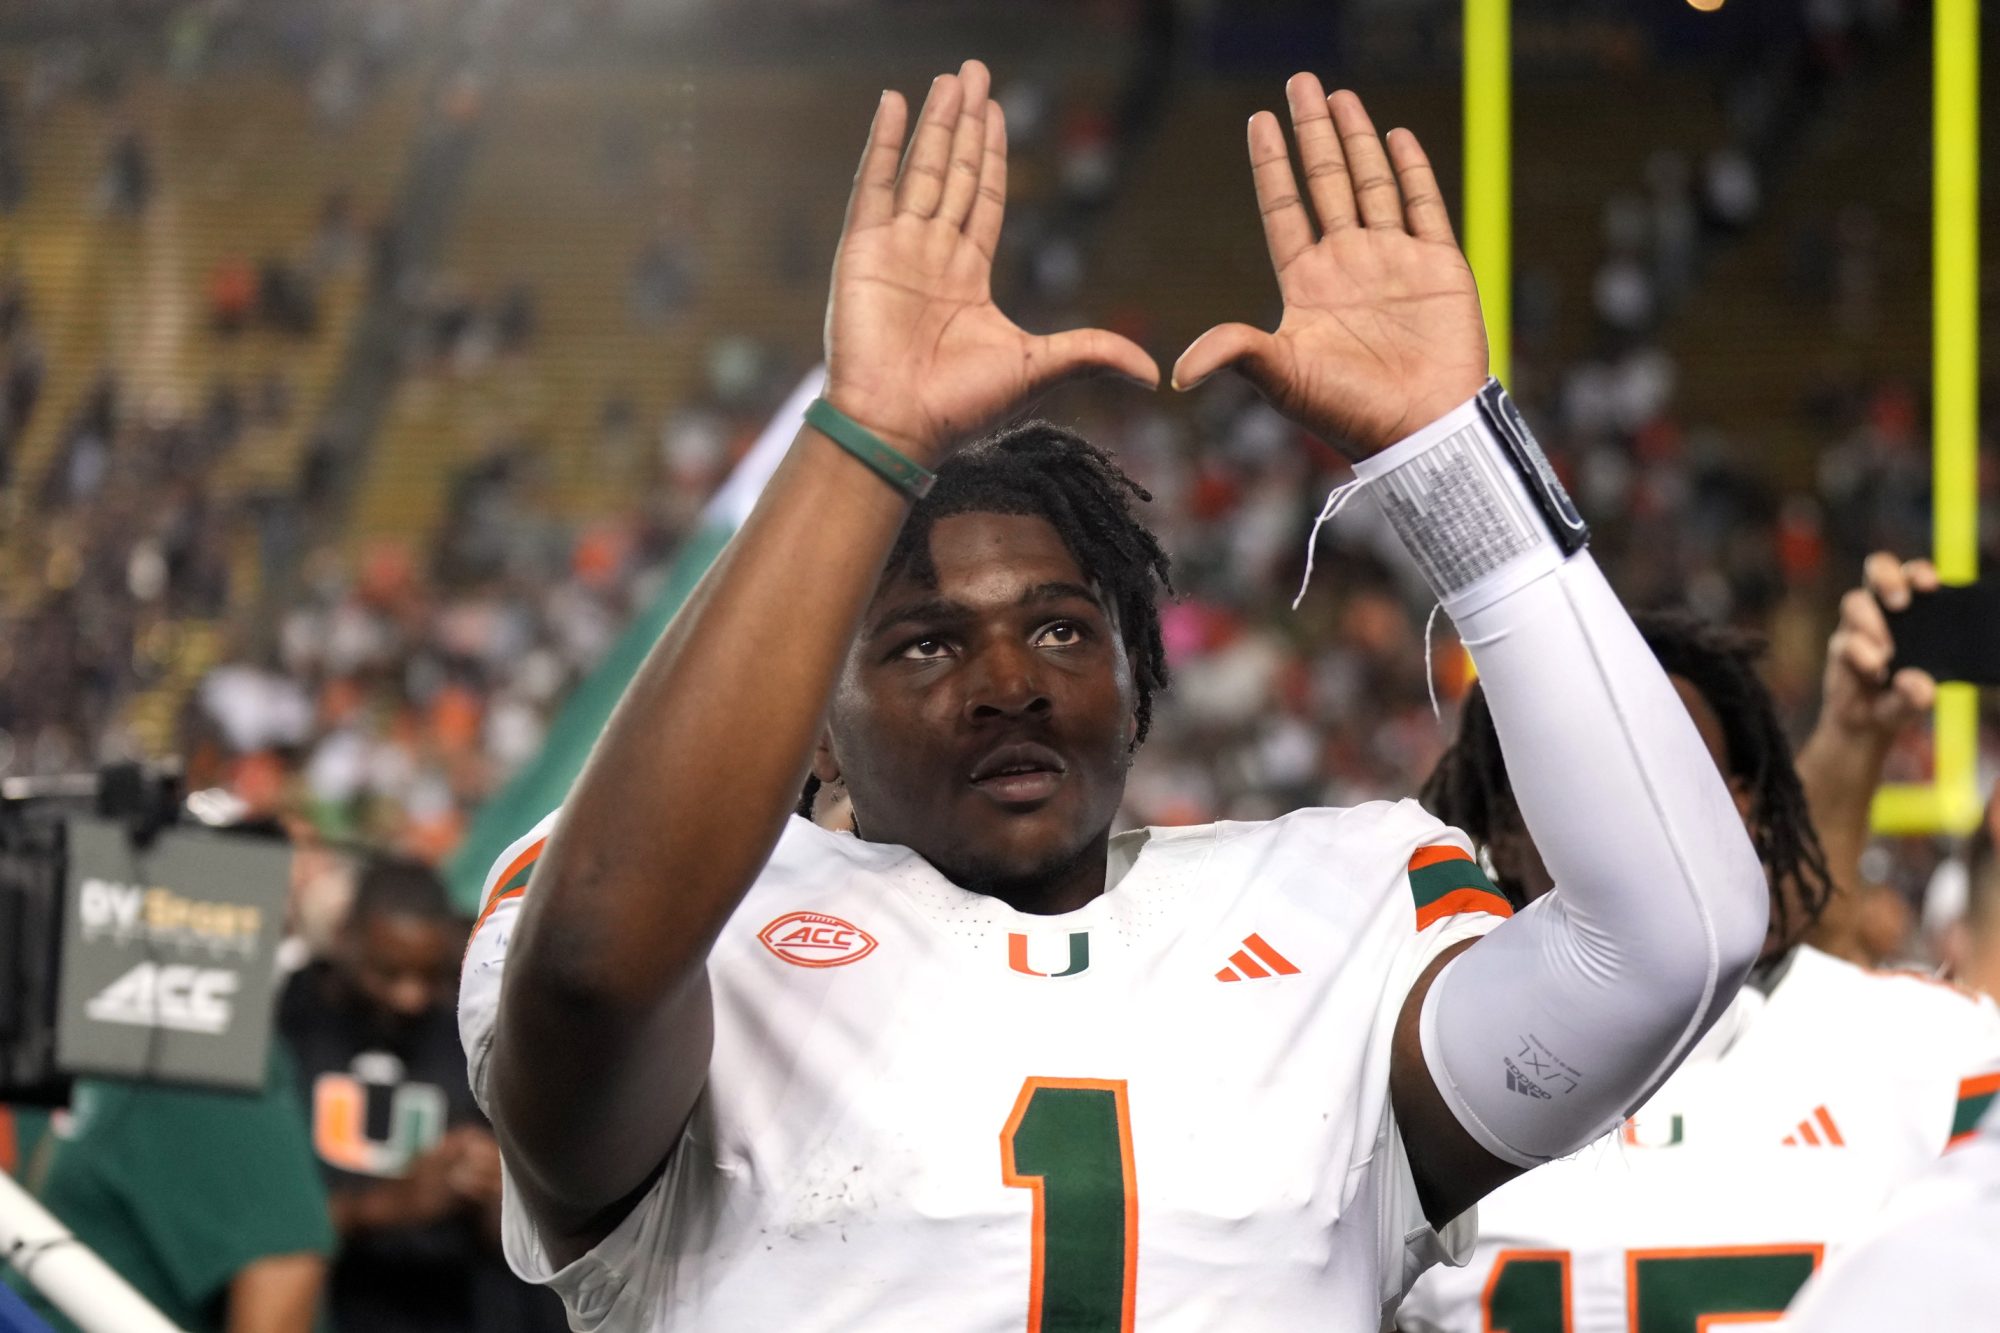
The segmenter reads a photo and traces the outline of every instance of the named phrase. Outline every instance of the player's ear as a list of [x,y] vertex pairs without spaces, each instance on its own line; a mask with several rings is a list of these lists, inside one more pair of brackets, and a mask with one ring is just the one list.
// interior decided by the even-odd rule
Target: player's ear
[[840,766],[834,755],[831,731],[823,731],[814,751],[811,770],[814,777],[824,784],[831,784],[839,781],[841,774]]

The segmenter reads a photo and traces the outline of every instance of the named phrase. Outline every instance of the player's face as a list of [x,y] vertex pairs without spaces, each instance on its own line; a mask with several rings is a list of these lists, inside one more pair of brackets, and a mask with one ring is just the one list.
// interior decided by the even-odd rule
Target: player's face
[[816,773],[845,783],[862,836],[912,847],[957,884],[1001,897],[1026,910],[1066,910],[1101,887],[1105,841],[1120,803],[1136,724],[1131,673],[1115,620],[1052,526],[1039,517],[968,512],[939,520],[931,530],[935,588],[901,575],[885,580],[869,608],[835,694]]
[[456,968],[451,933],[443,922],[392,912],[375,912],[351,926],[345,961],[352,981],[382,1027],[391,1030],[410,1025],[447,1001]]

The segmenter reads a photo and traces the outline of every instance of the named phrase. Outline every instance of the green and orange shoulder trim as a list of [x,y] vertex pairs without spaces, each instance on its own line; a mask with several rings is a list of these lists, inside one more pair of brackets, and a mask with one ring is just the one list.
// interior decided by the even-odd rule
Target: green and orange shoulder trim
[[1440,920],[1465,912],[1479,912],[1504,918],[1513,915],[1513,907],[1489,879],[1470,854],[1455,845],[1439,844],[1419,847],[1408,862],[1408,880],[1416,911],[1416,927],[1419,932]]
[[521,896],[525,891],[533,869],[547,843],[548,833],[538,830],[527,838],[511,847],[503,855],[491,877],[472,931],[474,936],[501,903]]
[[2000,1094],[2000,1072],[1993,1072],[1965,1079],[1960,1082],[1946,1150],[1954,1148],[1974,1137],[1979,1124],[1993,1104],[1996,1094]]

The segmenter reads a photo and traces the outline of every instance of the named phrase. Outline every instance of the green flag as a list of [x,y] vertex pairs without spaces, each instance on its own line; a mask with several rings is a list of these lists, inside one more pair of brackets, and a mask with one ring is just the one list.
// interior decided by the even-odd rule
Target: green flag
[[477,912],[482,881],[505,848],[562,803],[623,692],[666,627],[745,518],[803,422],[803,413],[823,383],[823,371],[815,369],[789,398],[706,507],[700,527],[676,555],[660,592],[636,617],[589,676],[579,683],[553,720],[540,752],[476,812],[465,838],[445,869],[452,896],[461,911]]

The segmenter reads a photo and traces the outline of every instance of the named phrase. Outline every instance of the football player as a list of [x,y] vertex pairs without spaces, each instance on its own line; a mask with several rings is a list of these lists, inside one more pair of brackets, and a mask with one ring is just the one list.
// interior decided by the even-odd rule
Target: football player
[[1972,1139],[1895,1193],[1869,1235],[1842,1254],[1800,1294],[1785,1324],[1792,1333],[1877,1333],[1884,1329],[1975,1330],[1993,1328],[2000,1305],[2000,1269],[1992,1261],[2000,1246],[2000,1106],[1987,1112]]
[[[1405,1333],[1638,1333],[1778,1316],[1830,1250],[1862,1232],[1890,1191],[1971,1131],[2000,1081],[2000,1014],[1989,1000],[1913,975],[1867,971],[1800,942],[1866,840],[1866,809],[1889,737],[1931,700],[1934,683],[1919,671],[1888,674],[1894,648],[1877,602],[1905,604],[1912,584],[1934,581],[1928,567],[1876,556],[1867,563],[1867,586],[1848,595],[1829,650],[1822,718],[1800,764],[1823,766],[1812,789],[1801,785],[1770,696],[1755,674],[1750,642],[1682,616],[1640,616],[1639,623],[1736,795],[1772,886],[1772,935],[1752,980],[1678,1071],[1616,1132],[1577,1155],[1501,1187],[1482,1204],[1480,1241],[1468,1267],[1426,1274],[1399,1315]],[[1516,811],[1484,704],[1470,700],[1459,736],[1425,790],[1427,804],[1483,845],[1502,890],[1523,901],[1544,892],[1547,877]],[[1833,867],[1814,832],[1813,816],[1826,815]],[[1824,768],[1839,764],[1848,771],[1829,784]]]
[[[518,1273],[559,1290],[581,1329],[1375,1330],[1423,1265],[1465,1253],[1474,1201],[1504,1179],[1597,1138],[1666,1075],[1727,1004],[1757,955],[1769,915],[1758,858],[1700,737],[1583,546],[1586,531],[1488,367],[1477,296],[1425,154],[1407,131],[1379,137],[1357,98],[1302,74],[1287,85],[1303,180],[1274,115],[1249,122],[1252,174],[1285,310],[1277,331],[1218,325],[1181,357],[1179,387],[1234,367],[1302,427],[1344,447],[1478,657],[1538,845],[1562,888],[1512,919],[1458,835],[1409,802],[1110,836],[1128,768],[1165,675],[1156,602],[1167,559],[1135,513],[1143,494],[1086,441],[1039,423],[979,439],[1052,383],[1104,370],[1155,384],[1147,354],[1101,329],[1029,336],[995,308],[989,282],[1005,196],[1006,130],[979,63],[937,79],[911,135],[902,98],[883,95],[851,196],[826,319],[828,386],[757,507],[635,677],[564,807],[497,864],[461,982],[461,1038],[504,1149],[507,1252]],[[832,833],[792,814],[806,774],[845,790],[855,833]]]
[[[1786,1325],[1798,1333],[1868,1333],[1887,1328],[1976,1329],[1990,1326],[2000,1305],[2000,1271],[1992,1262],[2000,1247],[2000,1105],[1988,1105],[1974,1133],[1943,1159],[1897,1190],[1870,1226],[1867,1237],[1846,1248],[1801,1294]],[[1981,937],[1988,931],[1995,885],[1994,830],[2000,819],[2000,798],[1994,799],[1973,839],[1970,859],[1974,910],[1990,914],[1980,927]],[[1975,968],[1991,956],[1980,954],[1973,958]]]

